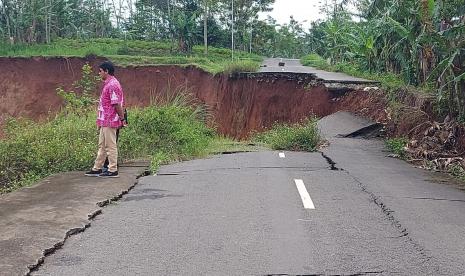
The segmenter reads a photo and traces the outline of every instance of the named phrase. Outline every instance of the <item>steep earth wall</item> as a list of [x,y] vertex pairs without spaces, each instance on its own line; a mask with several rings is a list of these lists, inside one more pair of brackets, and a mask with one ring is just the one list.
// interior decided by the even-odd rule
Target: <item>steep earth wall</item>
[[[257,131],[270,126],[275,122],[298,122],[313,114],[317,116],[325,116],[339,110],[364,111],[373,118],[379,120],[385,119],[386,115],[382,108],[383,100],[362,91],[342,96],[329,91],[310,74],[279,74],[274,73],[242,74],[231,76],[219,75],[215,76],[193,67],[165,66],[144,66],[116,68],[116,75],[125,90],[126,102],[128,106],[147,106],[160,99],[167,97],[168,91],[187,90],[208,107],[210,114],[210,124],[216,125],[220,133],[237,138],[246,138],[251,131]],[[69,89],[72,83],[81,77],[81,68],[87,61],[95,68],[104,60],[100,58],[83,59],[79,58],[0,58],[0,121],[9,116],[18,117],[22,116],[39,120],[57,112],[62,106],[63,102],[56,94],[55,90],[59,85]]]

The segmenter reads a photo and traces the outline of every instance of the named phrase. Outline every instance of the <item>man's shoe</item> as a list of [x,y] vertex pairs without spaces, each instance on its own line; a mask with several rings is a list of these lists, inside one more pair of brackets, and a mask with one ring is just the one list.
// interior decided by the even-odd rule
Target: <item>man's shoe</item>
[[105,172],[103,172],[98,175],[100,177],[110,177],[114,178],[119,177],[118,172],[118,171],[113,172],[107,171]]
[[102,170],[96,170],[98,171],[91,170],[85,173],[86,176],[92,176],[96,177],[100,175],[102,172]]

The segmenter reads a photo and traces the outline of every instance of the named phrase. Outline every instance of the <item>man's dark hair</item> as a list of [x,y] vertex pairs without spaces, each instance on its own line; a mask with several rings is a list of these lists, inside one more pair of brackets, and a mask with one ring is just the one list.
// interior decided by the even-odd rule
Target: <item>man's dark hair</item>
[[106,61],[102,63],[99,67],[100,68],[104,71],[108,72],[109,75],[113,76],[115,70],[113,65],[110,61]]

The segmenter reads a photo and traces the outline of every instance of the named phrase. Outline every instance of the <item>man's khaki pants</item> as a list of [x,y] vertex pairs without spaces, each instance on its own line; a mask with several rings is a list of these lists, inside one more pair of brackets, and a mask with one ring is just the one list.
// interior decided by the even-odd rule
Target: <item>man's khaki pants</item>
[[118,150],[117,149],[116,133],[117,129],[108,127],[101,127],[100,129],[98,147],[98,152],[97,157],[94,164],[93,169],[95,171],[102,169],[106,158],[108,156],[109,163],[108,170],[110,172],[115,172],[118,170],[117,165]]

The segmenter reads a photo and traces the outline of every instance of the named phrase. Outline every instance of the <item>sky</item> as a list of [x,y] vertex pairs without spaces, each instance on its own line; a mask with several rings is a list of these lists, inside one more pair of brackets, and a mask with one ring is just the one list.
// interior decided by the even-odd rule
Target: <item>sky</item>
[[278,24],[282,24],[289,23],[289,19],[291,15],[304,26],[305,30],[309,28],[311,22],[324,18],[320,11],[320,3],[325,2],[325,0],[275,0],[273,7],[273,11],[268,13],[260,13],[260,19],[265,19],[269,15],[275,19],[276,19]]

